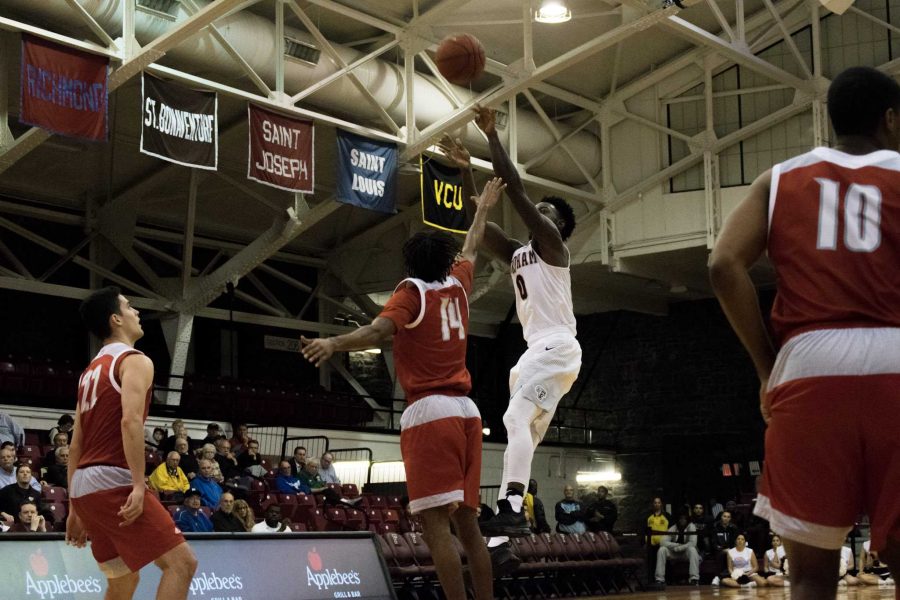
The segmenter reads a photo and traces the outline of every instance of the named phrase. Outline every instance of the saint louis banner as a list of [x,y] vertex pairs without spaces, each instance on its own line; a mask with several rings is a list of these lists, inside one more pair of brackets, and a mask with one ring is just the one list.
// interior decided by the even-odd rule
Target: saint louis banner
[[313,193],[314,183],[314,126],[312,121],[299,120],[286,117],[250,104],[248,104],[249,140],[248,178],[281,189],[294,192]]
[[82,52],[27,35],[22,35],[22,43],[20,101],[21,107],[19,120],[23,123],[43,128],[54,133],[92,140],[107,140],[108,89],[107,84],[108,58]]
[[397,145],[368,139],[342,130],[337,130],[337,199],[346,203],[382,212],[393,213],[398,159]]
[[421,175],[421,190],[423,222],[437,228],[458,233],[467,233],[467,222],[463,196],[463,180],[458,168],[446,166],[433,159],[425,160],[420,155]]
[[215,92],[189,89],[173,82],[168,82],[144,72],[142,84],[142,127],[140,152],[182,165],[210,170],[217,169],[218,138],[217,133],[217,97]]

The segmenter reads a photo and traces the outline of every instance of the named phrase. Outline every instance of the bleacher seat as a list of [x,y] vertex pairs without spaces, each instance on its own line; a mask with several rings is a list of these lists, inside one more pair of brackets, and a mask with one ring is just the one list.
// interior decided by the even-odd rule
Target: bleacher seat
[[431,552],[421,534],[414,532],[409,532],[402,535],[412,551],[416,564],[419,566],[421,575],[426,578],[434,578],[436,575],[436,570],[432,559]]
[[43,507],[52,514],[54,522],[65,522],[68,514],[68,502],[60,500],[59,501],[45,502]]
[[58,486],[47,486],[42,488],[41,497],[47,501],[53,502],[54,501],[63,501],[68,500],[68,494],[66,488]]
[[167,507],[167,508],[171,515],[173,520],[177,519],[178,514],[185,508],[180,505],[172,505]]
[[350,483],[341,485],[341,493],[343,497],[353,499],[351,498],[356,498],[359,496],[359,492],[358,487],[354,484]]
[[398,512],[396,510],[386,509],[381,511],[383,523],[392,525],[398,528],[400,521]]
[[291,519],[292,521],[296,519],[295,515],[297,506],[297,494],[282,494],[280,493],[276,495],[278,503],[281,509],[282,517],[284,518]]
[[364,529],[365,518],[362,511],[352,508],[348,508],[344,510],[345,514],[344,530],[351,531],[358,531]]
[[328,524],[322,509],[316,508],[311,512],[307,521],[308,530],[313,531],[326,531]]
[[307,522],[309,517],[316,508],[315,499],[310,495],[301,493],[296,495],[295,520],[305,523]]
[[306,532],[307,530],[307,526],[303,523],[296,522],[292,522],[291,525],[291,530],[294,532]]
[[346,520],[346,513],[344,509],[340,507],[329,507],[323,510],[327,522],[326,525],[326,531],[343,531]]

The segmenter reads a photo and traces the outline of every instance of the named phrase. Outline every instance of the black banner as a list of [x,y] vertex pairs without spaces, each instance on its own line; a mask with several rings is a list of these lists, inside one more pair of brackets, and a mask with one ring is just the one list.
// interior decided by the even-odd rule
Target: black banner
[[142,128],[140,152],[182,165],[215,171],[217,167],[218,138],[217,133],[217,97],[215,92],[189,89],[173,82],[167,82],[144,72],[142,84]]
[[446,166],[435,160],[425,160],[420,156],[421,174],[422,217],[424,223],[437,228],[458,233],[466,233],[467,229],[465,208],[463,202],[463,183],[462,176],[458,168]]

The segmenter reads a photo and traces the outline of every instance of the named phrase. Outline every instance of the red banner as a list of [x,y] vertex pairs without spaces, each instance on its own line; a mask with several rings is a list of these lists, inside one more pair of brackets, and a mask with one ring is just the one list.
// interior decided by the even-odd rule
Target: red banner
[[314,186],[314,127],[312,121],[297,120],[280,115],[249,104],[248,109],[249,131],[249,153],[248,178],[281,189],[294,192],[312,193]]
[[21,89],[21,108],[19,120],[23,123],[43,128],[54,133],[93,140],[107,140],[108,89],[107,84],[108,58],[82,52],[31,36],[22,35]]

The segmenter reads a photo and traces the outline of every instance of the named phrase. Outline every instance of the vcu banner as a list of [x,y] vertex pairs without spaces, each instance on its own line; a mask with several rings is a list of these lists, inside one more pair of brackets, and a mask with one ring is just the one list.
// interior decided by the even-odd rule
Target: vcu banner
[[423,222],[437,228],[458,233],[467,233],[467,219],[464,205],[462,176],[458,168],[446,166],[435,160],[423,160],[420,155],[421,175],[421,190]]
[[396,145],[372,140],[338,129],[337,134],[337,199],[346,203],[382,212],[393,213],[398,162],[398,154]]
[[93,140],[107,140],[108,91],[107,82],[108,58],[82,52],[27,35],[22,35],[20,121],[59,134]]
[[313,193],[314,183],[314,126],[312,121],[297,120],[280,115],[249,104],[248,109],[249,131],[249,151],[248,178],[281,189],[294,192]]
[[215,92],[189,89],[173,82],[167,82],[144,72],[142,84],[142,127],[140,152],[182,165],[215,171],[217,167],[218,138],[217,133],[217,97]]

